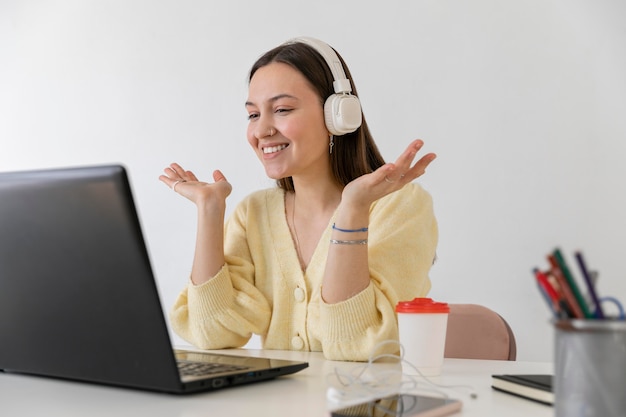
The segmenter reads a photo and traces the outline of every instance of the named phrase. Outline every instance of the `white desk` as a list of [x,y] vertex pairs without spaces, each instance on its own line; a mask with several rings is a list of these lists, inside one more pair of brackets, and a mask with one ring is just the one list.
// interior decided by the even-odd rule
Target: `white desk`
[[[326,361],[320,353],[252,350],[228,350],[219,352],[284,359],[304,360],[309,362],[309,368],[292,375],[264,382],[206,393],[183,396],[177,396],[30,376],[0,373],[0,413],[3,417],[24,416],[71,417],[126,416],[175,417],[266,416],[270,417],[293,416],[326,417],[333,405],[326,400],[327,376],[337,367],[342,370],[350,370],[359,363]],[[448,390],[449,395],[463,400],[463,410],[458,416],[482,416],[532,417],[552,416],[554,411],[551,407],[495,391],[491,387],[491,373],[551,373],[552,364],[543,363],[446,359],[442,375],[431,378],[436,383],[448,385],[471,385],[478,395],[478,399],[470,399],[468,390]]]

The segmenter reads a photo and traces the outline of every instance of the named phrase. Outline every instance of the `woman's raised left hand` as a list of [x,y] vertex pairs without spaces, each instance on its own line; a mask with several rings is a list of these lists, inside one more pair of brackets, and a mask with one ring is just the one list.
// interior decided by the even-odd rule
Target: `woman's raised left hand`
[[418,139],[413,141],[394,163],[388,163],[382,166],[372,173],[364,175],[350,182],[344,189],[342,195],[342,204],[349,203],[358,206],[365,206],[369,207],[373,202],[387,195],[400,189],[424,174],[430,163],[436,158],[436,154],[432,153],[428,153],[423,156],[413,163],[417,154],[422,148],[424,144],[423,140]]

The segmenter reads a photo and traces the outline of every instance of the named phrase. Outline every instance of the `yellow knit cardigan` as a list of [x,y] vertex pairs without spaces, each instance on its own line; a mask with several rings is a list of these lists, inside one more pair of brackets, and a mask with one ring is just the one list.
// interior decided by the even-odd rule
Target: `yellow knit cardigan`
[[326,359],[366,361],[376,345],[385,340],[397,340],[398,336],[395,308],[396,302],[426,296],[431,286],[428,274],[434,258],[438,237],[438,230],[430,195],[418,184],[412,183],[372,204],[370,211],[368,254],[371,279],[368,287],[348,300],[335,304],[325,304],[320,295],[333,218],[329,223],[305,272],[301,270],[296,251],[285,216],[284,190],[276,188],[258,191],[250,195],[237,206],[225,225],[225,245],[226,263],[213,279],[199,286],[193,285],[190,280],[177,299],[170,315],[173,330],[186,341],[200,348],[215,349],[244,346],[253,334],[260,335],[264,349],[323,351]]

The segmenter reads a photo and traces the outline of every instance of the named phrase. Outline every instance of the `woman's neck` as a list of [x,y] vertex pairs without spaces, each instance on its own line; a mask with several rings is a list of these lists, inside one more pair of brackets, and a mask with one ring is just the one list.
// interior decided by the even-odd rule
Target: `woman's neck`
[[309,214],[330,212],[334,212],[341,200],[342,189],[338,184],[329,182],[319,181],[313,183],[300,181],[294,179],[294,201],[297,205],[297,209],[301,215]]

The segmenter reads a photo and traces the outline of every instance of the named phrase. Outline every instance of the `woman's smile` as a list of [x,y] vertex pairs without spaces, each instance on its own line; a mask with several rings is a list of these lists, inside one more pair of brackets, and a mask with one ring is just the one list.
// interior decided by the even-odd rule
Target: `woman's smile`
[[282,145],[272,146],[268,146],[262,147],[262,150],[263,154],[274,154],[281,151],[289,146],[286,144],[280,144]]

